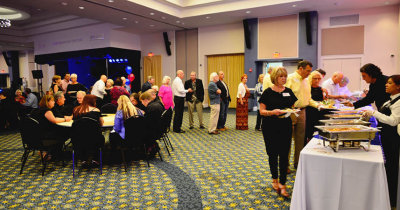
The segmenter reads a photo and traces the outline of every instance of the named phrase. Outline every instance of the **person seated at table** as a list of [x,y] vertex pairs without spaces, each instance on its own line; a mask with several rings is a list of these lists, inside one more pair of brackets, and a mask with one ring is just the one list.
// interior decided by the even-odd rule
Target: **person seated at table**
[[71,110],[73,110],[67,105],[65,105],[65,100],[66,100],[62,91],[58,91],[52,96],[54,96],[55,104],[53,108],[52,109],[53,114],[57,117],[62,118],[65,116],[71,116],[72,114]]
[[71,74],[70,78],[71,80],[72,81],[68,84],[66,92],[67,96],[67,100],[68,104],[73,104],[76,100],[76,95],[78,91],[82,91],[87,92],[87,88],[82,84],[77,82],[77,74]]
[[127,96],[123,95],[119,97],[118,102],[118,106],[114,121],[114,126],[112,130],[116,132],[111,132],[110,139],[111,144],[114,145],[119,145],[121,141],[125,140],[125,132],[124,121],[129,118],[135,116],[143,116],[143,113],[132,104]]
[[64,122],[68,122],[72,120],[72,117],[68,116],[60,117],[56,117],[51,110],[55,105],[55,101],[53,95],[44,95],[39,103],[39,109],[32,110],[31,117],[34,119],[38,120],[41,130],[37,132],[41,132],[44,140],[46,140],[44,144],[48,143],[50,145],[54,145],[52,151],[49,151],[51,155],[55,155],[60,154],[62,147],[64,143],[68,138],[68,134],[65,129],[56,125],[58,123]]
[[132,93],[130,96],[130,100],[135,107],[143,111],[147,108],[141,103],[140,99],[140,95],[137,93]]
[[165,109],[161,103],[154,100],[153,99],[154,97],[152,93],[152,90],[147,90],[147,91],[141,94],[140,99],[142,103],[146,108],[146,113],[144,114],[145,128],[147,128],[147,130],[143,132],[148,134],[146,139],[145,140],[146,146],[151,156],[153,156],[158,152],[159,148],[157,143],[156,141],[160,136],[162,131],[161,125],[162,127],[161,120],[161,116]]
[[[266,149],[269,159],[269,163],[273,181],[271,187],[284,197],[289,197],[289,194],[286,190],[286,185],[289,151],[292,135],[292,121],[290,117],[282,117],[281,115],[286,113],[284,109],[292,108],[297,99],[297,98],[290,88],[284,86],[287,79],[287,72],[284,67],[280,67],[273,70],[270,77],[273,85],[265,90],[259,99],[260,107],[260,115],[264,116],[262,124],[262,131],[264,138]],[[279,183],[278,180],[278,157],[279,159]]]
[[21,105],[28,107],[29,107],[33,109],[39,108],[38,107],[38,100],[36,96],[32,93],[30,88],[26,88],[25,91],[25,93],[27,97],[25,101],[26,102]]
[[164,105],[158,96],[158,94],[156,90],[156,89],[153,88],[154,86],[151,88],[153,89],[146,90],[150,92],[152,97],[152,101],[154,101],[160,104],[164,107]]
[[119,104],[117,102],[118,98],[122,95],[130,96],[129,92],[122,86],[122,82],[121,78],[118,77],[115,81],[114,83],[114,87],[112,88],[110,92],[111,98],[111,103],[115,105]]
[[18,127],[17,108],[16,103],[11,96],[11,91],[8,89],[0,89],[0,131],[4,130],[15,129]]
[[25,102],[25,97],[23,95],[21,90],[19,89],[17,89],[15,93],[15,101],[20,104],[26,103]]
[[392,207],[396,207],[397,195],[398,180],[399,160],[400,138],[399,134],[400,130],[399,123],[400,125],[400,75],[393,75],[388,78],[386,85],[386,93],[390,94],[390,100],[386,101],[381,107],[378,111],[366,111],[362,114],[368,117],[373,116],[379,121],[381,128],[381,142],[386,162],[385,161],[385,166],[388,184],[389,188],[389,192],[390,202]]
[[[96,96],[88,94],[84,96],[82,104],[76,107],[73,112],[73,119],[78,120],[82,118],[82,117],[89,118],[93,119],[94,121],[98,122],[100,127],[104,125],[104,120],[101,116],[101,112],[96,106]],[[84,149],[80,151],[81,159],[87,160],[92,159],[92,163],[99,165],[97,158],[96,160],[97,154],[96,156],[97,148],[104,146],[105,140],[103,135],[99,132],[100,136],[93,136],[90,141],[84,142],[79,142],[80,146]],[[83,163],[84,167],[88,163],[85,161]],[[96,148],[95,150],[87,149],[89,148]]]

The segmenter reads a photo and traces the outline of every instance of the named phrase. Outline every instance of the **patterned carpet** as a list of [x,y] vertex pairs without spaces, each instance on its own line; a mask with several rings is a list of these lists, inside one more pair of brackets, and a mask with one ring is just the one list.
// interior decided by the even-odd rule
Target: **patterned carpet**
[[[130,165],[126,173],[119,164],[105,164],[103,168],[103,175],[99,174],[98,169],[79,169],[78,175],[73,180],[71,160],[64,169],[60,163],[50,165],[47,170],[45,176],[40,175],[39,155],[30,156],[22,175],[19,175],[20,161],[23,152],[19,133],[0,134],[0,208],[13,208],[20,209],[43,208],[48,209],[52,208],[63,209],[67,208],[96,209],[126,208],[133,209],[288,209],[290,205],[290,199],[285,199],[277,195],[272,189],[270,184],[271,180],[264,143],[261,132],[254,130],[256,117],[253,112],[249,117],[249,131],[235,131],[235,113],[230,110],[227,124],[228,130],[219,135],[209,135],[206,129],[199,129],[195,115],[195,129],[189,129],[187,112],[185,112],[183,127],[185,134],[170,133],[171,141],[175,149],[169,157],[162,143],[161,145],[164,162],[157,159],[150,162],[152,167],[148,168],[145,161],[134,161]],[[292,191],[295,177],[293,173],[288,176],[288,191]],[[205,110],[204,117],[206,128],[208,124],[209,112]]]

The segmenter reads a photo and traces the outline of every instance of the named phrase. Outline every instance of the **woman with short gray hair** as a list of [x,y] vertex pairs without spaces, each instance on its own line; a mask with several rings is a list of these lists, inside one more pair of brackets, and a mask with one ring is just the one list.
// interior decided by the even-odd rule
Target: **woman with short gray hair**
[[82,91],[87,92],[87,88],[82,84],[77,82],[77,74],[73,73],[72,75],[71,73],[71,79],[70,77],[71,82],[70,83],[67,87],[66,96],[67,104],[71,104],[75,103],[76,99],[76,95],[78,91]]

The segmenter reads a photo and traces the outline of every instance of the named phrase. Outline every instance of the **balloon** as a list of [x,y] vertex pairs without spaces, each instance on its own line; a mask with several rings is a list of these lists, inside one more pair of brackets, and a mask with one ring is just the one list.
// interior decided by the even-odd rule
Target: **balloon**
[[130,81],[128,80],[126,80],[125,84],[128,85],[130,84]]
[[133,73],[132,73],[128,75],[128,79],[131,83],[135,78],[135,77]]
[[130,66],[126,66],[125,71],[126,69],[126,72],[128,75],[132,73],[132,67]]

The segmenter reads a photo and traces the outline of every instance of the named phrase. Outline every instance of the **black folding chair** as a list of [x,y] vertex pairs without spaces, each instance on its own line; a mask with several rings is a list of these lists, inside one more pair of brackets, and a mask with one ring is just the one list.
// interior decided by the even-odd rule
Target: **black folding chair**
[[[48,161],[47,160],[49,156],[48,152],[53,146],[57,144],[55,140],[44,139],[43,134],[44,133],[41,128],[39,122],[35,119],[29,116],[25,116],[21,121],[21,133],[20,131],[24,151],[23,155],[21,159],[22,163],[21,165],[20,174],[23,174],[23,169],[29,156],[29,152],[40,151],[41,164],[43,165],[42,172],[42,177],[44,175]],[[49,144],[45,146],[43,142],[47,140],[55,142],[54,144]],[[64,165],[64,160],[62,159],[63,167]],[[44,151],[47,153],[43,156]]]
[[99,170],[102,175],[102,148],[104,145],[104,136],[102,135],[101,128],[99,122],[92,118],[88,117],[82,117],[82,118],[75,120],[72,125],[71,136],[71,140],[73,147],[72,155],[73,167],[73,178],[75,173],[75,166],[78,167],[78,159],[83,159],[88,160],[87,158],[89,157],[88,153],[99,150]]
[[[123,152],[127,149],[138,148],[143,148],[143,151],[149,168],[150,167],[149,158],[146,142],[148,139],[149,133],[145,131],[147,131],[146,125],[144,121],[144,117],[140,116],[129,117],[124,123],[125,131],[125,140],[122,147],[121,152],[123,162],[125,169],[126,172],[127,168],[127,164],[125,158],[125,152]],[[157,151],[161,160],[163,160],[161,155],[159,151]]]
[[103,105],[100,110],[101,110],[101,113],[110,114],[115,114],[117,110],[117,106],[111,103],[106,103],[108,104]]
[[162,113],[161,118],[161,131],[160,140],[162,140],[169,155],[170,155],[169,148],[168,148],[170,145],[172,152],[174,149],[169,139],[168,132],[170,131],[170,127],[172,119],[172,115],[173,113],[172,108],[169,108]]

